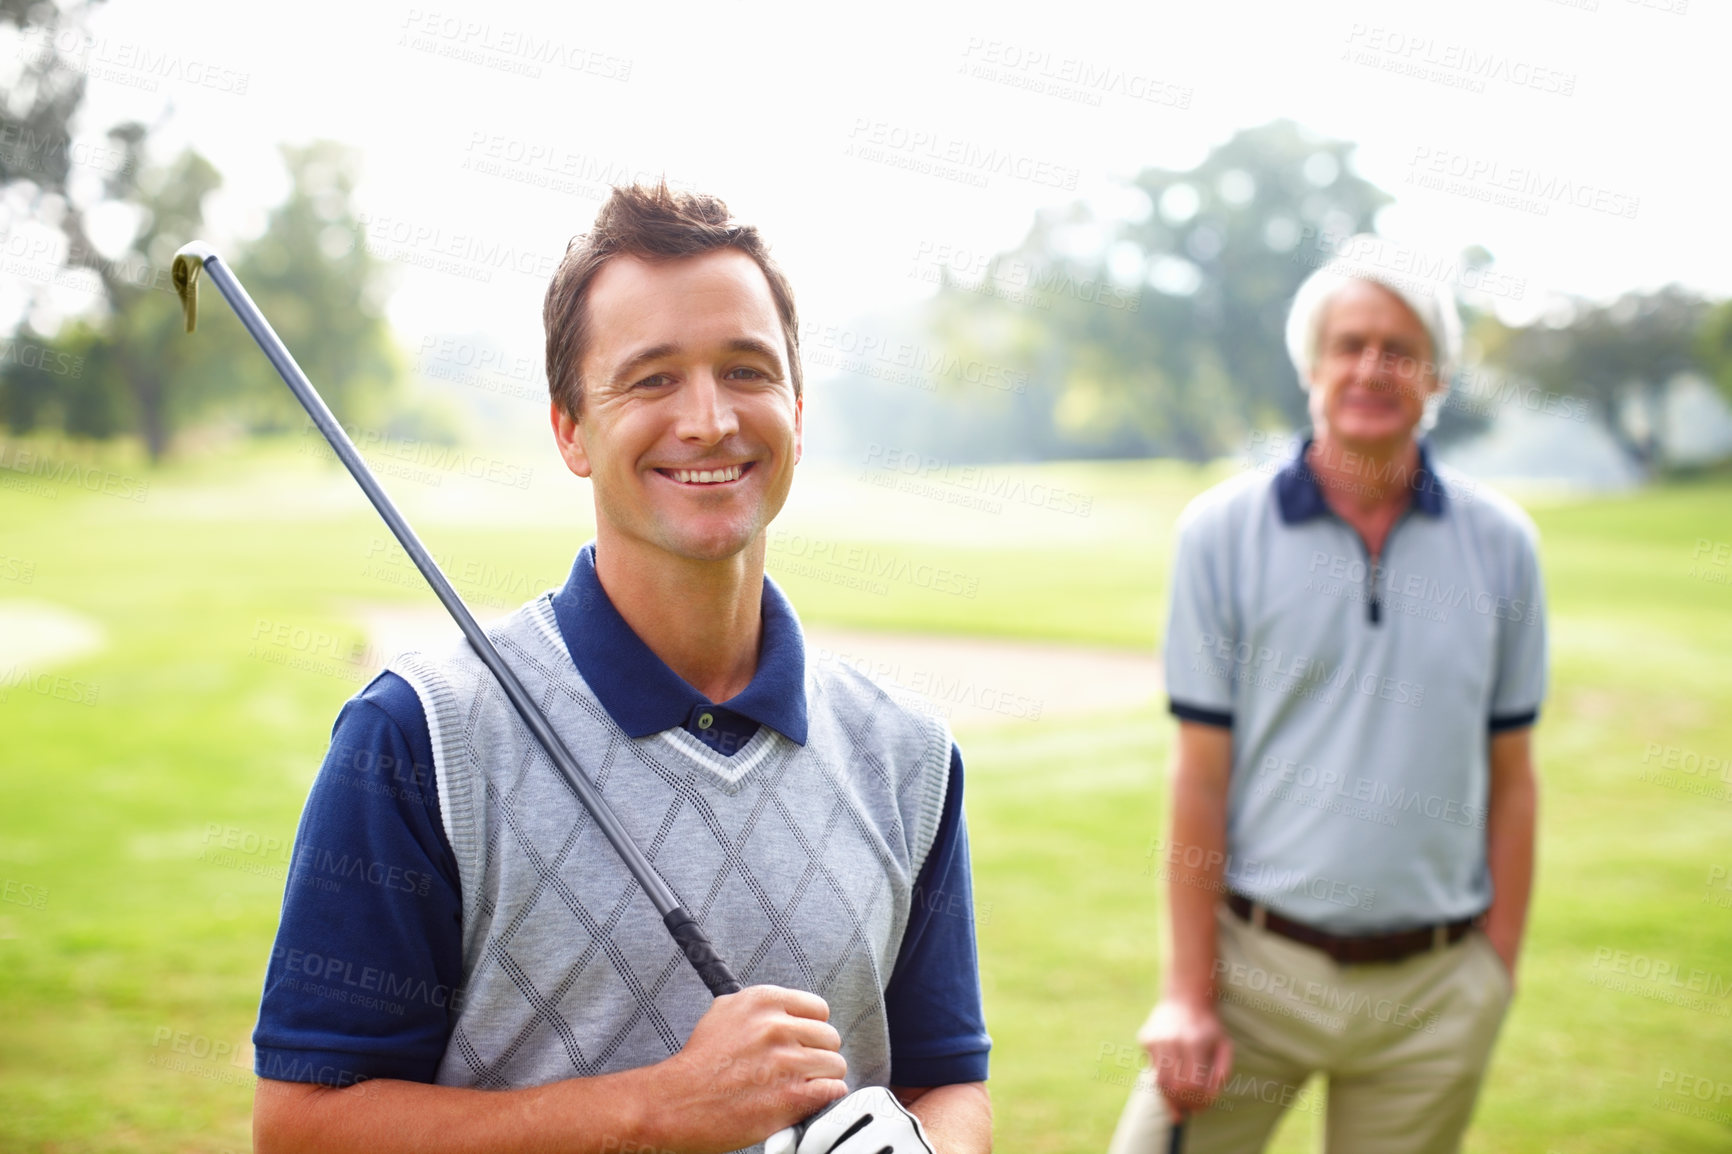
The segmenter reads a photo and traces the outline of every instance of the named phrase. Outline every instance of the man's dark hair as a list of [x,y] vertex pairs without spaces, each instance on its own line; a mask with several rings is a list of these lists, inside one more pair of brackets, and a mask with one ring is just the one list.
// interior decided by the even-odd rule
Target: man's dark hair
[[653,187],[635,185],[615,187],[588,233],[573,238],[548,287],[544,302],[547,378],[552,399],[574,418],[580,415],[584,395],[580,369],[590,336],[587,298],[592,282],[608,260],[626,254],[648,261],[679,259],[732,247],[750,256],[764,273],[781,319],[796,397],[802,392],[802,375],[798,343],[798,319],[791,286],[771,256],[765,242],[754,227],[733,222],[723,200],[704,194],[672,191],[664,181]]

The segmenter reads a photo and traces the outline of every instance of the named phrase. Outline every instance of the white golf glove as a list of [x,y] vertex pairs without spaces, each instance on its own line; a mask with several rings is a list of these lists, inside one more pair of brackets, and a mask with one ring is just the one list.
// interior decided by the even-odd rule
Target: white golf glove
[[934,1154],[933,1148],[918,1118],[907,1111],[887,1088],[874,1086],[858,1090],[837,1101],[816,1116],[798,1138],[795,1127],[779,1131],[766,1140],[764,1154]]

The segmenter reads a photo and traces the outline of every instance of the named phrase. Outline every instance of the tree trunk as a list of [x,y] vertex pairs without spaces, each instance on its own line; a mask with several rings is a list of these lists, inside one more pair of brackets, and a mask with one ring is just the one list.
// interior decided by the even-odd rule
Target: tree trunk
[[1652,476],[1652,436],[1645,442],[1639,440],[1630,434],[1621,418],[1616,398],[1607,398],[1600,406],[1602,427],[1606,429],[1618,446],[1646,478]]
[[130,358],[122,358],[127,381],[131,384],[137,407],[139,426],[152,465],[159,463],[166,452],[169,437],[162,375],[153,369],[140,371]]

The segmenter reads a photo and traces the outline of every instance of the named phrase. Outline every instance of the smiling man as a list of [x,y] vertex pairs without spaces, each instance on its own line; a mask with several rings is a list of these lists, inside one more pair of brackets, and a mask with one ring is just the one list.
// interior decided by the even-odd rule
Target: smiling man
[[[990,1149],[987,1049],[976,964],[960,758],[943,724],[897,703],[858,673],[809,660],[794,612],[764,572],[767,528],[786,500],[800,456],[803,405],[793,293],[755,229],[733,222],[720,200],[661,188],[618,188],[554,275],[544,306],[553,434],[567,466],[592,483],[598,529],[564,584],[489,631],[563,739],[748,988],[712,1001],[655,913],[467,646],[439,656],[404,655],[344,708],[303,818],[257,1029],[255,1134],[258,1150],[723,1152],[774,1141],[781,1154],[972,1154]],[[829,1103],[832,1108],[799,1139],[785,1129]]]
[[1295,295],[1287,344],[1308,394],[1313,433],[1279,469],[1235,478],[1200,496],[1180,518],[1164,657],[1171,711],[1178,719],[1165,864],[1171,942],[1162,998],[1140,1034],[1152,1064],[1126,1108],[1113,1142],[1114,1154],[1166,1149],[1169,1120],[1185,1116],[1184,1151],[1261,1150],[1285,1110],[1327,1104],[1324,1128],[1329,1152],[1440,1152],[1458,1150],[1512,990],[1530,892],[1537,792],[1529,736],[1543,697],[1546,665],[1541,583],[1532,524],[1513,504],[1436,467],[1421,436],[1438,409],[1459,347],[1459,320],[1444,289],[1429,293],[1338,263],[1316,272]]

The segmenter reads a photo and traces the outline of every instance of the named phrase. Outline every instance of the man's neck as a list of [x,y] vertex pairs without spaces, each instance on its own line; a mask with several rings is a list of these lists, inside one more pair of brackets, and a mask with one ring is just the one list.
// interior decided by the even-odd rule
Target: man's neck
[[720,563],[670,559],[658,552],[652,564],[629,544],[600,535],[596,547],[596,574],[606,594],[627,625],[672,671],[714,703],[722,703],[741,693],[750,683],[757,668],[762,626],[764,540]]
[[1411,483],[1420,463],[1418,444],[1414,439],[1374,443],[1347,443],[1320,431],[1306,453],[1306,463],[1316,477],[1327,505],[1350,522],[1400,515],[1411,499]]

